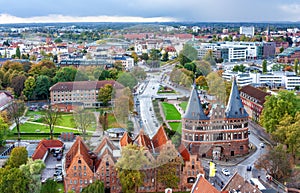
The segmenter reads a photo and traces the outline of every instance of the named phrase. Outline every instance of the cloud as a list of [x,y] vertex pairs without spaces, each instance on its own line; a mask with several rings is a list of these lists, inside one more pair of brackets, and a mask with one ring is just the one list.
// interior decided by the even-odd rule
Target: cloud
[[300,12],[300,4],[282,4],[284,5],[279,5],[279,8],[283,11],[289,13],[295,14],[299,14]]
[[57,14],[53,14],[45,16],[40,16],[30,17],[24,18],[15,16],[8,14],[0,14],[0,22],[1,24],[22,23],[54,23],[75,22],[167,22],[178,21],[174,18],[170,17],[147,17],[149,18],[144,17],[124,16],[81,16],[83,17],[77,16],[69,16]]

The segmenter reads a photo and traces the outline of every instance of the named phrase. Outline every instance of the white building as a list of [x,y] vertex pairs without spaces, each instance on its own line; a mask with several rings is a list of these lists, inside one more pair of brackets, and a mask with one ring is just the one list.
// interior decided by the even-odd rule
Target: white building
[[243,34],[247,36],[252,36],[250,37],[254,36],[255,29],[254,26],[247,27],[243,26],[241,26],[240,29],[240,34],[242,35]]
[[230,71],[227,71],[223,73],[222,78],[226,80],[227,81],[232,81],[235,76],[236,79],[236,83],[237,81],[238,86],[244,86],[252,84],[252,77],[247,73],[234,72]]

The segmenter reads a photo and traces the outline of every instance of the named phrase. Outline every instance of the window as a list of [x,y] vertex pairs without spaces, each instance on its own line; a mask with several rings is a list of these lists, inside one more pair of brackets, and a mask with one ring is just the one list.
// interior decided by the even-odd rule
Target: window
[[86,172],[84,172],[84,176],[86,176]]
[[81,166],[80,167],[79,165],[78,170],[81,170]]
[[89,183],[88,182],[86,178],[85,180],[85,184]]
[[76,166],[74,166],[74,170],[76,170]]
[[70,184],[72,184],[72,180],[70,180]]
[[78,173],[74,173],[74,178],[77,174]]
[[81,164],[81,160],[78,160],[78,164]]
[[74,184],[77,184],[77,180],[74,180]]
[[84,166],[84,170],[86,170],[86,166]]
[[83,180],[80,180],[80,184],[83,184]]

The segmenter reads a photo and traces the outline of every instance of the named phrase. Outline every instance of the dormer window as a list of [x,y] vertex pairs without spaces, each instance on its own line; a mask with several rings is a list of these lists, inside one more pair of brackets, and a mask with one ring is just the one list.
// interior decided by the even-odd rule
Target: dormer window
[[81,164],[81,160],[79,158],[78,163],[79,164]]

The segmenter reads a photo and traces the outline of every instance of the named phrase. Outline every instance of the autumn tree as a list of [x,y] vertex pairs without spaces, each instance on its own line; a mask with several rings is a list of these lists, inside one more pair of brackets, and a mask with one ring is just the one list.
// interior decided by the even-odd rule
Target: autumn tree
[[122,188],[122,192],[127,193],[134,193],[136,192],[138,187],[142,185],[144,180],[145,175],[143,171],[142,172],[144,166],[150,164],[147,157],[145,155],[145,151],[143,147],[139,147],[136,145],[130,144],[122,148],[121,155],[116,164],[118,175]]
[[8,116],[13,122],[16,126],[18,134],[18,141],[22,140],[21,139],[20,132],[21,134],[20,129],[21,119],[23,115],[25,110],[25,106],[24,101],[20,100],[13,100],[11,105],[7,108]]
[[286,116],[287,115],[291,115],[293,118],[298,110],[299,112],[300,106],[300,99],[296,97],[293,91],[288,91],[284,90],[278,92],[278,95],[274,95],[268,96],[266,97],[266,101],[264,104],[264,108],[261,115],[260,122],[264,128],[266,128],[267,132],[272,133],[275,131],[282,117]]
[[108,129],[108,116],[107,112],[104,112],[101,108],[99,115],[99,123],[101,124],[103,131],[103,132]]
[[19,168],[22,164],[26,164],[28,156],[28,153],[25,147],[14,147],[12,151],[6,164],[6,167],[15,168]]
[[260,157],[254,166],[258,169],[264,169],[265,171],[276,179],[280,180],[285,179],[290,176],[292,170],[288,155],[281,145],[277,146],[277,147],[270,149],[270,151],[266,154]]
[[50,139],[53,139],[54,128],[57,123],[61,120],[61,115],[57,108],[55,108],[51,106],[49,106],[48,109],[44,110],[42,113],[42,117],[43,123],[47,125],[49,129],[50,135]]
[[201,76],[199,75],[206,76],[211,72],[212,72],[212,69],[210,63],[206,61],[202,60],[201,61],[197,61],[195,62],[196,64],[196,71],[195,73],[196,77]]
[[103,107],[104,106],[107,106],[110,101],[111,101],[113,92],[113,86],[110,84],[105,84],[107,85],[103,85],[105,86],[101,88],[100,87],[98,97],[98,101],[102,102]]
[[198,54],[197,50],[194,48],[189,44],[185,44],[183,47],[182,51],[180,51],[178,58],[180,63],[182,66],[187,63],[191,62],[195,60],[197,60]]
[[81,193],[105,193],[105,190],[103,182],[99,180],[94,181],[92,184],[90,184],[84,188],[82,189]]
[[20,169],[23,173],[26,178],[29,179],[28,188],[29,192],[34,193],[40,193],[41,189],[41,174],[43,170],[46,167],[44,162],[42,160],[38,159],[34,161],[30,158],[31,159],[28,159],[27,163],[20,166]]
[[174,145],[170,143],[171,144],[166,143],[162,148],[157,158],[157,181],[162,184],[164,188],[168,188],[177,189],[179,184],[180,180],[179,176],[176,174],[180,171],[180,167],[182,163],[182,159],[178,156],[178,152],[174,146]]
[[77,127],[82,134],[84,139],[86,139],[87,131],[87,130],[95,120],[95,116],[94,115],[91,111],[87,110],[86,110],[82,107],[83,108],[79,107],[75,109],[74,113],[74,117],[75,123]]
[[11,86],[14,90],[15,95],[18,97],[20,97],[24,88],[24,84],[27,78],[25,77],[27,76],[22,75],[18,75],[14,77],[13,77],[11,81],[10,88]]
[[138,56],[136,52],[132,52],[131,55],[131,56],[134,60],[135,65],[138,61]]
[[208,50],[208,51],[202,59],[205,61],[210,62],[208,63],[212,66],[215,66],[216,64],[215,58],[212,50]]
[[208,93],[214,96],[216,96],[217,100],[221,102],[222,104],[226,104],[226,93],[224,80],[215,72],[211,72],[206,78],[206,79],[208,86]]
[[202,87],[207,87],[207,85],[208,87],[207,82],[204,76],[199,76],[195,81],[196,85]]

